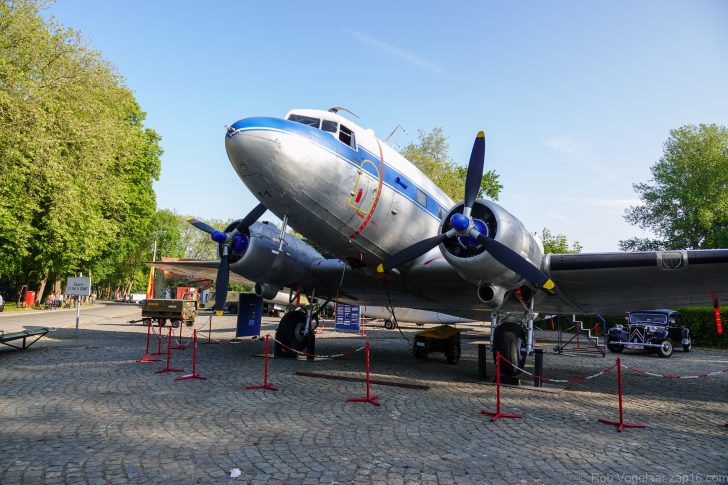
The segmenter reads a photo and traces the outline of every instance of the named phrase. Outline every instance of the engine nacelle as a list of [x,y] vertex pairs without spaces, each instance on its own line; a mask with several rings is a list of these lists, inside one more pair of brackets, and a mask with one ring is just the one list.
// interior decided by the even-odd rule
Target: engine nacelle
[[[479,286],[478,295],[487,305],[496,308],[502,303],[505,292],[522,285],[525,280],[519,275],[503,266],[495,259],[474,238],[458,236],[448,239],[441,244],[441,251],[444,257],[456,270],[461,277]],[[479,232],[498,241],[540,268],[544,249],[537,239],[526,229],[521,221],[497,204],[489,200],[476,199],[471,215]],[[441,227],[441,232],[445,234],[450,228],[450,218],[456,213],[462,213],[464,204],[459,202],[446,216]],[[488,299],[489,294],[492,289],[492,297]]]
[[[256,283],[256,293],[269,299],[275,296],[279,288],[303,283],[306,278],[308,268],[312,261],[323,258],[319,253],[296,237],[286,233],[282,250],[278,251],[280,231],[275,225],[265,222],[256,222],[250,226],[243,236],[245,240],[243,244],[239,244],[240,251],[236,251],[234,245],[230,255],[230,270]],[[226,231],[230,231],[238,222],[233,222]],[[261,289],[261,294],[257,293],[259,285]]]
[[274,285],[265,283],[264,284],[256,283],[254,289],[256,295],[266,300],[271,300],[275,298],[280,288]]
[[503,287],[486,284],[481,284],[478,288],[477,294],[479,298],[484,304],[488,308],[496,309],[500,307],[504,300],[506,291]]

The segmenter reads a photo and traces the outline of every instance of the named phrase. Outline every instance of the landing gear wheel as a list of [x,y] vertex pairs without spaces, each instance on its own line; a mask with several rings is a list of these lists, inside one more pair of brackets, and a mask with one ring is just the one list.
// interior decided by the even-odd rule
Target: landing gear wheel
[[392,320],[388,319],[384,321],[384,328],[390,330],[394,329],[396,326],[395,324]]
[[615,340],[609,340],[607,344],[607,347],[610,352],[617,353],[622,353],[624,349],[624,345],[615,343],[619,341]]
[[297,351],[305,351],[307,340],[305,333],[306,315],[304,311],[296,310],[285,314],[281,320],[276,331],[276,340]]
[[445,356],[448,364],[458,364],[461,354],[461,347],[460,342],[452,342],[448,347],[445,352]]
[[518,323],[510,322],[506,322],[496,326],[493,344],[493,349],[494,359],[497,351],[506,359],[510,362],[501,359],[500,368],[501,375],[509,377],[515,377],[521,372],[510,364],[513,363],[522,369],[525,363],[526,355],[521,350],[522,344],[524,340],[524,328]]
[[673,342],[669,339],[664,340],[659,348],[657,348],[657,352],[658,356],[663,358],[667,358],[671,356],[673,352]]

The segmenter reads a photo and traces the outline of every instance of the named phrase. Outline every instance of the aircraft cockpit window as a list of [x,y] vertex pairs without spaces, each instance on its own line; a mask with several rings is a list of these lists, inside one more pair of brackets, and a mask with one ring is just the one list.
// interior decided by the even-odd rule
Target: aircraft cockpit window
[[300,123],[309,126],[319,129],[320,127],[321,120],[317,118],[311,117],[296,114],[292,114],[288,116],[288,120]]
[[332,133],[336,133],[338,129],[338,123],[333,121],[327,120],[323,120],[322,123],[321,130],[324,131]]
[[422,191],[418,189],[416,189],[416,197],[417,203],[425,207],[427,206],[427,198],[426,194]]
[[355,134],[350,129],[343,125],[340,125],[339,140],[345,144],[349,145],[351,148],[356,149]]

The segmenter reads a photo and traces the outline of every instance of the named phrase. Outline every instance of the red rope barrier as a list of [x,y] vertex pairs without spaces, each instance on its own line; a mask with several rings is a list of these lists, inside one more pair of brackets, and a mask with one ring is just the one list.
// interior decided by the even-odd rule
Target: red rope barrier
[[264,384],[256,386],[247,386],[246,389],[262,389],[274,391],[277,391],[278,389],[270,384],[268,380],[268,370],[269,348],[269,335],[266,335],[265,341],[264,376]]
[[491,416],[491,422],[494,422],[498,419],[502,418],[506,418],[521,419],[523,416],[516,414],[509,414],[501,413],[500,390],[500,364],[501,356],[499,351],[496,351],[496,381],[497,401],[496,410],[494,413],[493,411],[481,410],[480,413]]
[[366,397],[362,398],[348,398],[346,402],[367,402],[372,404],[376,406],[380,406],[380,403],[376,400],[378,400],[378,396],[370,396],[370,350],[369,344],[368,340],[365,344],[366,376]]

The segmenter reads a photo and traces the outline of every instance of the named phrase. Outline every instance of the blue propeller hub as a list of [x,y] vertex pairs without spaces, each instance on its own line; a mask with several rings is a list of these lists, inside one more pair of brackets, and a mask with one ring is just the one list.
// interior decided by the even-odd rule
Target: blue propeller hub
[[249,244],[249,240],[245,235],[241,234],[237,234],[233,239],[232,248],[235,253],[244,253],[247,249]]
[[[465,248],[473,248],[481,244],[475,238],[468,236],[458,236],[457,238],[459,243]],[[473,221],[474,228],[480,233],[488,237],[488,229],[485,223],[475,218]],[[466,217],[459,214],[464,218]]]
[[450,222],[451,227],[455,229],[456,231],[460,232],[464,231],[468,228],[469,224],[469,219],[461,213],[456,213],[451,217]]
[[224,243],[227,239],[227,235],[223,232],[218,231],[214,231],[211,235],[211,239],[216,242],[220,244]]

